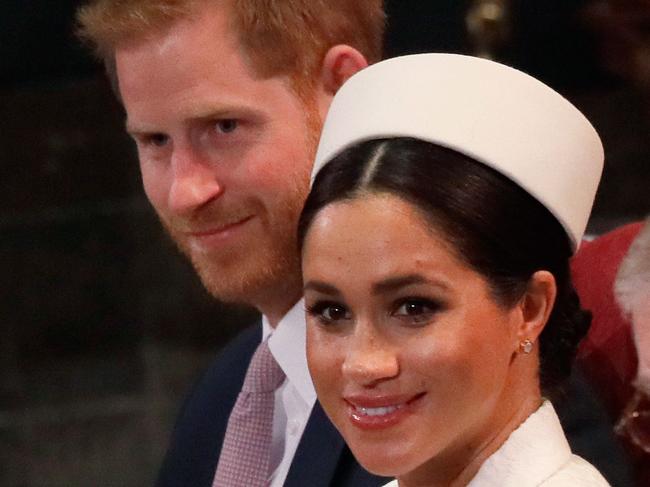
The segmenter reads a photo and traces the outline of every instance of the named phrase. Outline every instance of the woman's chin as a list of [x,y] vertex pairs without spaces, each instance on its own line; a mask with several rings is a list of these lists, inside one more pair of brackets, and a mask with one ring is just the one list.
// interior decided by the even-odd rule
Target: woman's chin
[[412,467],[408,461],[408,455],[405,455],[403,451],[398,454],[389,451],[388,447],[379,452],[377,448],[368,449],[364,448],[359,449],[351,448],[353,454],[359,463],[369,472],[375,475],[392,478],[401,476],[411,471]]
[[377,459],[362,459],[355,455],[358,461],[363,467],[364,469],[373,474],[382,477],[395,478],[403,474],[403,473],[399,467],[385,462],[377,461]]

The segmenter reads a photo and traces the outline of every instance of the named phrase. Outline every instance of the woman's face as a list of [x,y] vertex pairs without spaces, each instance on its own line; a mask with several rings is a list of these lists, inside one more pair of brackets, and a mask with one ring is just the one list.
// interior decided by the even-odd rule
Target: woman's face
[[460,469],[493,439],[518,406],[513,390],[512,361],[518,346],[517,327],[521,317],[517,306],[507,310],[492,299],[485,279],[458,259],[447,242],[428,225],[414,206],[392,195],[372,195],[330,205],[319,211],[308,232],[303,249],[303,271],[308,324],[307,351],[309,366],[320,402],[360,462],[373,473],[400,477],[412,471],[426,476],[441,466]]

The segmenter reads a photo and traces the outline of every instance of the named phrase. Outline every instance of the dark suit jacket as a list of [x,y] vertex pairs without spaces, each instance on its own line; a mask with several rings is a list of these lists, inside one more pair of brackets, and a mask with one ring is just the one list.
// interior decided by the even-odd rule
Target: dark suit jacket
[[[204,375],[182,408],[174,430],[171,443],[158,478],[157,487],[211,487],[230,412],[240,391],[249,362],[261,339],[261,325],[246,330],[225,348]],[[348,486],[371,487],[384,485],[388,480],[371,475],[360,467],[338,433],[330,422],[317,401],[312,411],[284,485],[288,487],[318,487],[323,486],[344,487]]]

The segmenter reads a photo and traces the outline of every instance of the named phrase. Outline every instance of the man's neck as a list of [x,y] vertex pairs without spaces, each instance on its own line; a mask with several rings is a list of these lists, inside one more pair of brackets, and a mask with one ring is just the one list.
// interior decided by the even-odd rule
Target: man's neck
[[279,323],[287,313],[302,297],[302,283],[293,283],[293,285],[286,283],[279,287],[269,296],[264,300],[255,306],[266,318],[270,326],[275,329]]

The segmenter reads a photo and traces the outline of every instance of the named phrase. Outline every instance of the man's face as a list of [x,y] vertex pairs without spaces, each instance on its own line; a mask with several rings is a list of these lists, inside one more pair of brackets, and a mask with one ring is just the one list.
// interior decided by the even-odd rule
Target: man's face
[[184,253],[188,255],[209,291],[219,299],[247,303],[263,309],[266,302],[284,294],[286,299],[298,299],[287,295],[299,289],[300,274],[294,228],[309,186],[309,177],[318,134],[319,117],[314,108],[305,106],[290,87],[287,78],[259,79],[247,63],[227,22],[228,11],[223,7],[203,6],[197,18],[177,22],[168,30],[141,42],[126,44],[116,50],[116,60],[120,91],[127,114],[127,127],[137,144],[145,191],[165,227]]

